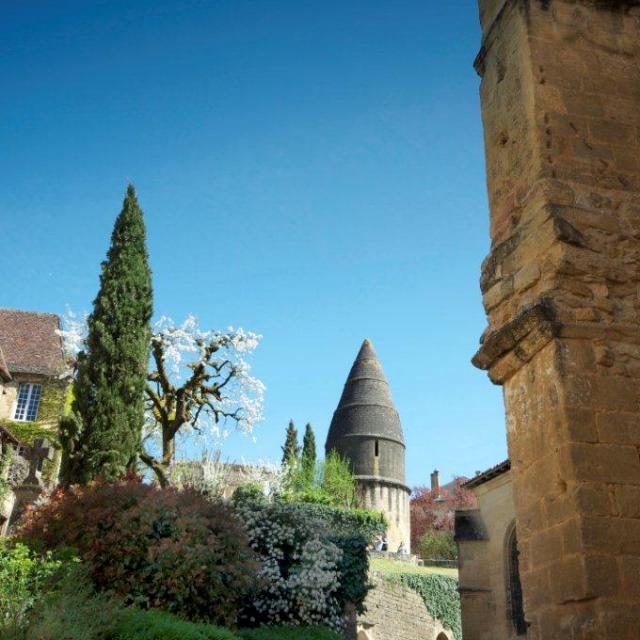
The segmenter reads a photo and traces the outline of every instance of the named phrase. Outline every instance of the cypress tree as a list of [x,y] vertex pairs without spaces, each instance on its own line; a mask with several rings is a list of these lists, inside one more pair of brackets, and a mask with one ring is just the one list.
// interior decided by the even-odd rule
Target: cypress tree
[[316,461],[316,447],[315,436],[311,424],[307,423],[303,440],[302,457],[302,467],[306,477],[311,480],[315,471]]
[[150,324],[152,313],[152,286],[146,246],[146,236],[143,214],[138,204],[134,188],[129,184],[121,212],[115,223],[106,260],[102,264],[99,291],[89,318],[86,351],[80,354],[74,388],[74,413],[77,419],[77,432],[74,437],[72,424],[67,425],[70,441],[65,449],[66,459],[63,464],[65,483],[84,483],[100,475],[113,480],[135,464],[140,445],[144,416],[144,392],[149,354]]
[[290,420],[287,430],[285,443],[282,448],[283,454],[282,461],[282,465],[290,466],[296,463],[300,453],[300,449],[298,443],[298,434],[295,426],[293,420]]

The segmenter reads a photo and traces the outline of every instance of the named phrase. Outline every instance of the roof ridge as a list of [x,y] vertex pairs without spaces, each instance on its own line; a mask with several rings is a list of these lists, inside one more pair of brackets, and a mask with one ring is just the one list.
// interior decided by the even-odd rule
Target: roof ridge
[[60,314],[54,312],[32,311],[17,308],[5,307],[0,306],[0,311],[8,311],[14,313],[20,313],[32,315],[47,316],[60,318]]

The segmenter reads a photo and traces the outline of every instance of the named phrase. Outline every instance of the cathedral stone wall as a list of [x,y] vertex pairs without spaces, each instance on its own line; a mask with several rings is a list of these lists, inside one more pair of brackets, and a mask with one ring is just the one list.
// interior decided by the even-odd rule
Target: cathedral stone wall
[[405,586],[388,582],[380,576],[374,574],[370,577],[373,587],[367,597],[365,604],[367,611],[358,618],[358,631],[357,640],[455,640],[450,630],[444,629],[441,623],[430,615],[421,597],[413,590]]
[[481,286],[489,325],[474,360],[504,391],[525,612],[530,640],[611,638],[637,640],[640,627],[640,68],[640,3],[636,0],[480,0],[483,41],[475,66],[482,77],[481,91],[491,223],[491,252],[483,264]]

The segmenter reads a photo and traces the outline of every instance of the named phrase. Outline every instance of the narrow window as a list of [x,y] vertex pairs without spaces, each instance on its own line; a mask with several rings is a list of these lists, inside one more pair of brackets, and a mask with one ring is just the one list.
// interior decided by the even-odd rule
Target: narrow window
[[38,410],[41,397],[42,388],[40,384],[28,383],[22,383],[19,386],[14,419],[18,421],[35,421],[37,418]]
[[527,631],[527,625],[524,614],[523,605],[522,590],[520,581],[517,542],[516,532],[514,528],[508,539],[507,548],[508,576],[509,617],[517,635],[525,635]]
[[377,440],[375,440],[375,457],[378,457],[379,455],[379,441]]

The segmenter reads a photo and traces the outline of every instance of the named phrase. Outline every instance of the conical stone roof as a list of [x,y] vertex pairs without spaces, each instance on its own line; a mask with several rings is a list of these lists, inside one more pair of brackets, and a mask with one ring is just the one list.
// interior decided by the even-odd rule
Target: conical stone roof
[[355,360],[348,377],[339,403],[334,413],[326,443],[327,452],[333,449],[342,450],[341,442],[346,438],[363,437],[379,438],[394,441],[404,446],[403,434],[399,416],[391,397],[390,389],[381,364],[369,340],[365,339]]

